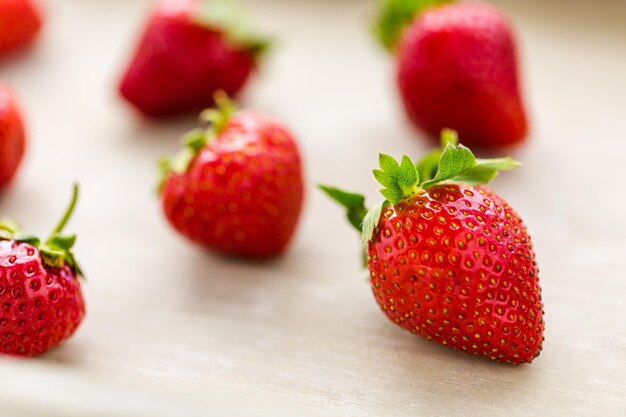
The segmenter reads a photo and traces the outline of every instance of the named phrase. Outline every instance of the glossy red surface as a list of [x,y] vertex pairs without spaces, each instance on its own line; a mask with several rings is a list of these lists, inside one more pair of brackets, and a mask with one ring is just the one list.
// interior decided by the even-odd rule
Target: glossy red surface
[[79,281],[68,267],[51,268],[44,265],[37,249],[28,244],[5,240],[0,242],[0,354],[23,356],[34,356],[43,353],[56,346],[73,334],[85,316],[85,306]]
[[304,195],[301,163],[298,148],[291,134],[278,123],[256,113],[240,112],[233,117],[225,131],[201,151],[184,175],[173,174],[165,183],[162,194],[164,211],[171,224],[184,235],[193,241],[216,251],[248,257],[273,257],[283,252],[291,239],[299,219]]
[[526,115],[519,85],[516,47],[509,22],[493,6],[483,3],[461,2],[456,4],[428,9],[406,30],[398,50],[398,85],[408,115],[415,124],[436,139],[443,128],[449,128],[457,130],[464,143],[471,147],[499,147],[519,142],[525,138],[528,129]]
[[502,200],[486,187],[446,185],[432,188],[413,197],[407,201],[385,209],[368,249],[372,288],[377,301],[386,315],[401,327],[438,343],[470,353],[482,355],[498,361],[517,363],[532,361],[541,352],[544,325],[538,272],[530,239],[520,217]]
[[197,112],[214,104],[213,96],[219,89],[225,92],[233,98],[244,86],[255,66],[254,57],[250,52],[234,46],[227,40],[227,36],[218,29],[205,26],[194,18],[198,1],[194,0],[164,0],[159,3],[149,20],[136,50],[120,84],[120,91],[123,97],[146,115],[154,117],[165,117],[188,112]]

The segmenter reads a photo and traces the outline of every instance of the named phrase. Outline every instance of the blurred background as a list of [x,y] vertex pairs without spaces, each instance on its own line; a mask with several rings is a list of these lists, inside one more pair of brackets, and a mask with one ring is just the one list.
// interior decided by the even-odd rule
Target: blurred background
[[522,78],[531,126],[530,141],[513,152],[524,168],[498,177],[493,186],[524,217],[534,241],[540,267],[547,321],[545,350],[534,364],[513,369],[452,353],[389,325],[376,306],[359,263],[357,235],[345,225],[341,212],[312,187],[319,182],[367,192],[370,201],[376,201],[377,187],[369,171],[376,166],[378,153],[421,155],[431,144],[407,122],[396,91],[394,60],[379,47],[369,31],[376,2],[361,0],[247,0],[253,25],[277,40],[242,99],[243,105],[273,115],[291,127],[301,143],[309,186],[304,217],[290,252],[277,262],[257,265],[210,256],[182,241],[165,223],[154,195],[157,157],[177,151],[180,135],[196,125],[194,116],[156,123],[142,119],[117,97],[117,83],[145,20],[150,1],[106,0],[49,0],[43,3],[47,22],[34,48],[0,64],[0,79],[16,89],[24,109],[30,140],[27,156],[12,190],[0,199],[0,213],[18,218],[33,231],[44,232],[64,206],[72,182],[79,179],[84,193],[70,229],[79,235],[76,251],[89,277],[84,286],[89,316],[72,340],[38,360],[0,363],[0,415],[179,415],[182,409],[189,416],[207,409],[241,413],[340,415],[463,414],[620,415],[626,408],[626,308],[624,303],[626,232],[623,183],[626,173],[626,1],[492,1],[512,20],[518,35]]

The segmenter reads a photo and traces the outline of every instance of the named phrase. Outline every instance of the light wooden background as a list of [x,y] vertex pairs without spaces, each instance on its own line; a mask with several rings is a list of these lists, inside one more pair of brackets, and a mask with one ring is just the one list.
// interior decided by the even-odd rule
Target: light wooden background
[[166,226],[153,193],[156,157],[177,150],[177,137],[194,125],[193,117],[160,124],[141,121],[115,95],[114,86],[148,2],[52,0],[47,2],[48,24],[37,49],[0,66],[0,79],[11,83],[21,96],[29,124],[31,142],[26,163],[12,191],[0,200],[0,213],[10,215],[37,232],[46,233],[66,203],[72,181],[79,179],[83,193],[71,230],[79,232],[77,252],[87,273],[88,318],[71,342],[37,360],[0,363],[0,416],[107,416],[207,415],[209,410],[226,410],[234,414],[389,415],[626,416],[626,218],[624,214],[626,163],[626,1],[497,1],[518,27],[533,134],[527,146],[514,152],[524,168],[501,176],[493,185],[524,217],[533,236],[540,266],[547,322],[545,349],[533,365],[514,368],[462,355],[418,339],[390,324],[377,308],[359,264],[357,235],[343,221],[341,211],[312,188],[314,183],[323,182],[366,191],[375,199],[377,187],[370,173],[378,152],[416,155],[429,148],[404,120],[393,84],[393,63],[371,40],[364,26],[371,15],[371,2],[343,0],[307,1],[279,0],[248,1],[258,24],[280,39],[245,98],[246,104],[285,120],[300,138],[310,183],[306,211],[292,250],[278,262],[261,264],[243,263],[208,255],[184,242]]

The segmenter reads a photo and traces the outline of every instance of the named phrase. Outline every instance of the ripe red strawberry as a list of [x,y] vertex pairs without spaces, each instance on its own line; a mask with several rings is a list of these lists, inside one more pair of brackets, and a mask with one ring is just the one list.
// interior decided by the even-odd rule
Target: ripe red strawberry
[[[454,128],[468,145],[485,148],[500,147],[520,142],[526,137],[528,128],[526,115],[519,84],[516,46],[511,25],[495,7],[485,3],[471,2],[462,2],[434,7],[424,7],[443,1],[417,0],[423,9],[405,30],[404,26],[408,11],[405,10],[404,21],[391,13],[398,8],[397,1],[390,0],[387,12],[381,20],[378,31],[384,42],[395,50],[398,62],[397,79],[400,92],[409,118],[419,127],[435,138],[443,128]],[[407,16],[415,16],[415,6],[412,13]]]
[[220,107],[203,113],[203,118],[213,124],[208,131],[196,130],[189,133],[186,138],[187,147],[173,161],[163,161],[164,179],[162,187],[162,205],[168,220],[178,231],[191,240],[215,251],[251,258],[266,258],[278,256],[286,249],[297,225],[303,201],[303,184],[300,156],[294,138],[281,124],[257,113],[246,111],[235,112],[234,106],[224,95],[216,99]]
[[32,0],[0,0],[0,58],[5,55],[30,44],[36,37],[42,24],[42,19],[38,8]]
[[29,357],[41,354],[55,347],[74,333],[85,315],[85,307],[78,276],[82,274],[71,250],[75,240],[75,235],[62,235],[61,231],[69,219],[75,205],[78,191],[75,186],[71,203],[62,219],[48,240],[44,244],[35,236],[23,233],[15,223],[7,220],[0,222],[0,354]]
[[328,187],[322,188],[333,198],[346,207],[352,224],[362,223],[363,238],[367,245],[367,258],[374,295],[383,312],[395,323],[413,333],[458,350],[513,364],[530,362],[539,355],[542,347],[544,324],[538,273],[530,238],[520,217],[503,199],[482,184],[496,176],[498,170],[510,169],[518,165],[509,158],[485,160],[475,158],[470,150],[461,145],[456,146],[456,136],[447,131],[444,135],[445,150],[432,153],[416,165],[405,155],[400,164],[387,155],[380,155],[380,170],[375,170],[374,175],[385,188],[380,191],[387,200],[366,213],[363,197]]
[[5,86],[0,83],[0,191],[9,184],[16,172],[22,159],[24,153],[26,142],[24,127],[17,102],[13,93]]
[[213,105],[213,96],[219,90],[223,90],[230,96],[236,95],[243,87],[256,66],[258,58],[268,45],[267,41],[252,37],[240,22],[240,13],[231,0],[163,0],[157,6],[150,18],[129,66],[124,75],[120,85],[120,91],[123,97],[146,115],[154,117],[165,117],[188,112],[196,112]]

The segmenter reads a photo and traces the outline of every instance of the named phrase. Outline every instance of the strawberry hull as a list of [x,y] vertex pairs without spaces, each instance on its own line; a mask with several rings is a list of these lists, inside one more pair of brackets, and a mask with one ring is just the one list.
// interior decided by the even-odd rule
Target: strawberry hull
[[216,91],[221,90],[232,96],[236,96],[246,83],[255,67],[255,57],[250,51],[231,45],[226,34],[201,23],[195,16],[197,1],[168,0],[159,4],[150,18],[131,61],[120,83],[119,90],[121,95],[141,112],[150,117],[161,118],[184,113],[197,112],[214,104],[213,96]]

